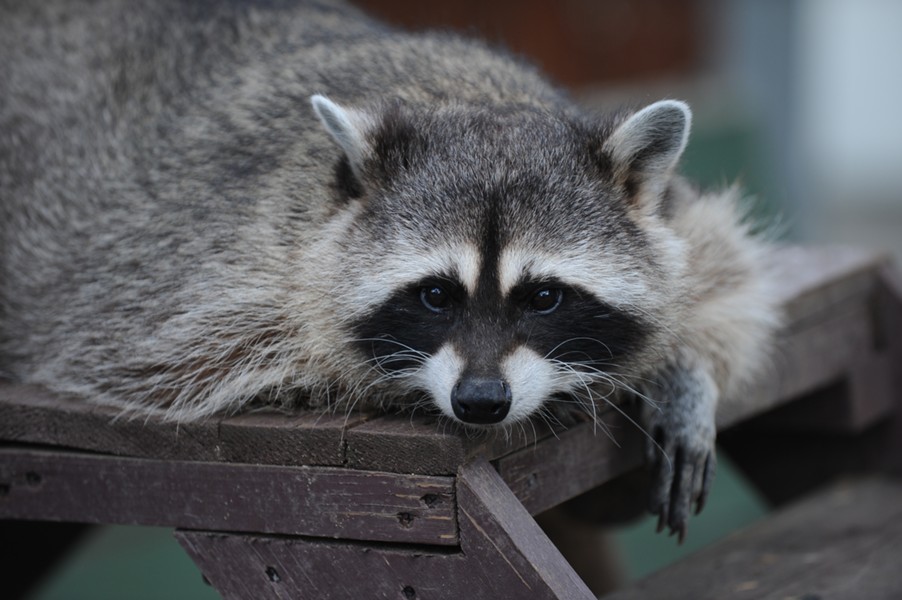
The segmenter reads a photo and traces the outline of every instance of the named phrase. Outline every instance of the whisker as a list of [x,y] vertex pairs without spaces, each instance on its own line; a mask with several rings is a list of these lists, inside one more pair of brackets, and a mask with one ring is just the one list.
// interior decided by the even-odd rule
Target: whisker
[[543,358],[549,359],[559,348],[569,343],[577,341],[589,341],[594,342],[604,347],[611,357],[613,354],[608,346],[600,340],[596,338],[584,336],[578,336],[562,341],[545,354]]

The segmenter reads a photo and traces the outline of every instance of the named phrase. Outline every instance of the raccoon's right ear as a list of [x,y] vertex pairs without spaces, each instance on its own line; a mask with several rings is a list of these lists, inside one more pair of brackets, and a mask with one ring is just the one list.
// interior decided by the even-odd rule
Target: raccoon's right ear
[[367,134],[374,129],[375,123],[370,115],[361,111],[342,107],[322,95],[312,95],[311,100],[314,110],[327,131],[344,152],[356,178],[361,182],[365,159],[373,152]]
[[692,116],[688,105],[683,102],[674,100],[663,100],[652,104],[632,115],[616,128],[604,143],[603,150],[610,159],[615,180],[624,186],[634,202],[643,203],[643,199],[650,199],[654,203],[687,145]]

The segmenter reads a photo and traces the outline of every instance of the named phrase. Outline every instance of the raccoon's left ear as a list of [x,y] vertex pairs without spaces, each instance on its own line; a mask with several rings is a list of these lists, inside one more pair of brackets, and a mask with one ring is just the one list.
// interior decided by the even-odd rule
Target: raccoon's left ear
[[628,194],[637,201],[643,197],[657,198],[666,184],[667,177],[676,165],[687,144],[692,116],[688,105],[683,102],[674,100],[663,100],[650,105],[634,114],[616,128],[604,143],[602,149],[611,160],[615,180],[624,186]]
[[317,115],[327,131],[344,152],[356,177],[360,179],[362,174],[365,160],[372,151],[366,135],[374,128],[373,118],[368,114],[357,110],[342,107],[324,96],[318,94],[311,97],[311,102]]

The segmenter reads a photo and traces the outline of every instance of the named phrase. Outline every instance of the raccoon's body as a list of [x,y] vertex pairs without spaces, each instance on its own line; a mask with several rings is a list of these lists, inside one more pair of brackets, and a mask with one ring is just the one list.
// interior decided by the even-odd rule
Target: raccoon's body
[[675,100],[603,119],[587,116],[528,66],[477,43],[445,35],[393,32],[342,5],[325,2],[5,2],[0,30],[0,374],[138,413],[156,412],[180,421],[239,410],[251,400],[345,403],[413,403],[463,423],[505,425],[540,414],[559,401],[591,405],[636,390],[647,398],[646,425],[676,468],[662,468],[652,508],[679,530],[692,501],[702,498],[713,467],[714,411],[718,398],[733,395],[760,364],[775,319],[759,241],[749,236],[736,207],[735,193],[701,195],[672,173],[687,140],[690,112]]

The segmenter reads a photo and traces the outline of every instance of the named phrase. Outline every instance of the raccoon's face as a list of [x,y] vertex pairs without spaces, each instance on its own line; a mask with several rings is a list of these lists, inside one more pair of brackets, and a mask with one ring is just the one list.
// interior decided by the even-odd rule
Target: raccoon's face
[[394,110],[380,116],[343,109],[323,97],[314,97],[314,106],[329,131],[346,152],[338,173],[350,195],[359,196],[358,212],[345,241],[351,336],[374,373],[397,390],[424,390],[441,413],[469,425],[509,424],[539,412],[549,401],[575,396],[589,402],[621,385],[631,362],[644,352],[658,325],[649,315],[658,309],[662,266],[636,216],[653,205],[684,145],[690,113],[682,103],[663,102],[641,111],[616,127],[590,127],[527,108],[503,112],[457,109],[427,114]]
[[592,373],[613,369],[642,344],[646,327],[636,318],[603,302],[586,288],[545,274],[524,272],[504,287],[491,262],[481,267],[474,286],[465,284],[454,269],[428,276],[403,286],[357,323],[355,330],[363,348],[386,373],[408,373],[411,384],[427,391],[442,412],[469,424],[509,423],[535,412],[548,398],[590,381]]

